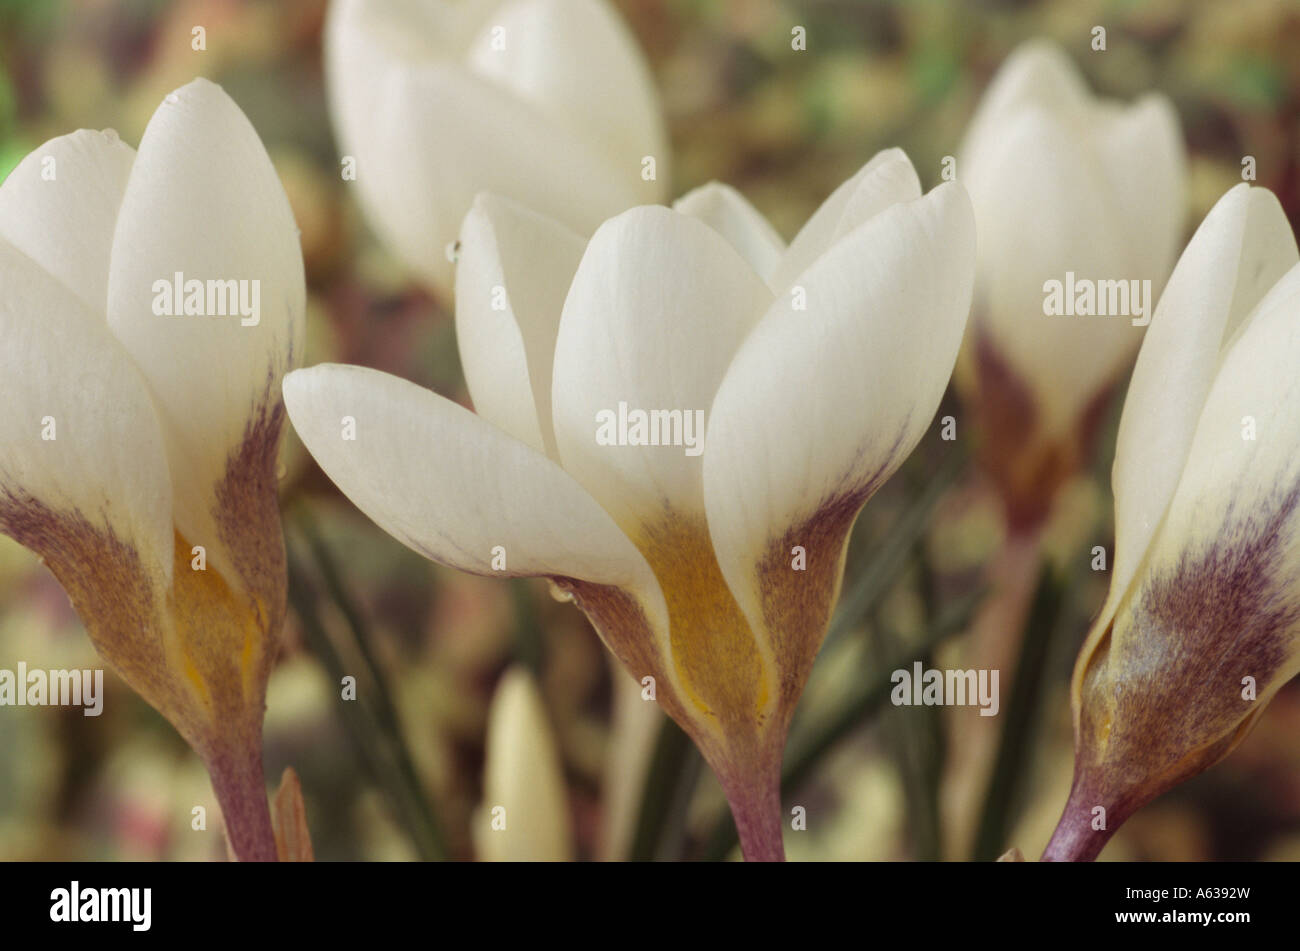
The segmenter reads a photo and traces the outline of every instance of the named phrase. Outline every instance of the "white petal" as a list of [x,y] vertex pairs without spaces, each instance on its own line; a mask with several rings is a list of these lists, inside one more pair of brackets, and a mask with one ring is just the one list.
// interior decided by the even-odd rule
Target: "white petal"
[[909,158],[901,149],[894,148],[880,151],[852,177],[840,185],[809,219],[792,242],[769,280],[769,286],[778,294],[787,289],[795,279],[835,242],[878,213],[894,204],[919,198],[922,193],[920,182]]
[[1096,154],[1103,167],[1116,204],[1125,223],[1114,239],[1125,244],[1132,271],[1151,275],[1157,295],[1178,254],[1184,232],[1187,190],[1185,148],[1178,118],[1171,102],[1164,95],[1148,94],[1129,107],[1100,107],[1090,125]]
[[[571,861],[573,844],[562,763],[543,700],[531,676],[522,668],[513,668],[504,675],[490,706],[485,752],[486,759],[482,801],[476,823],[474,837],[479,861]],[[504,823],[493,829],[493,819]]]
[[552,375],[556,338],[565,297],[587,242],[562,225],[508,200],[487,193],[479,195],[462,225],[456,279],[456,329],[464,372],[477,414],[533,448],[556,457],[551,408]]
[[[977,217],[979,265],[973,328],[983,332],[1032,392],[1045,436],[1057,436],[1074,424],[1085,406],[1121,371],[1140,345],[1142,330],[1127,317],[1045,315],[1045,281],[1067,282],[1067,272],[1088,281],[1149,279],[1153,299],[1165,275],[1139,272],[1127,252],[1126,225],[1114,189],[1078,131],[1059,116],[1031,107],[1003,128],[996,144],[978,158],[958,158],[959,177],[968,187]],[[1145,176],[1144,166],[1134,166],[1131,175]]]
[[[298,434],[322,468],[363,512],[398,540],[431,559],[456,568],[487,576],[557,576],[643,590],[650,570],[639,553],[595,501],[555,463],[449,400],[397,377],[360,367],[324,365],[288,374],[284,383],[285,404]],[[504,550],[505,569],[492,567],[497,546]],[[344,437],[353,425],[355,439]]]
[[1112,607],[1131,581],[1162,519],[1182,473],[1193,434],[1229,338],[1264,295],[1300,258],[1288,221],[1272,192],[1242,184],[1229,191],[1212,209],[1188,245],[1170,279],[1149,328],[1130,382],[1118,435],[1113,475],[1116,512],[1116,550],[1108,606]]
[[1088,112],[1095,101],[1073,61],[1060,47],[1046,40],[1036,39],[1024,42],[1008,56],[989,85],[969,126],[961,149],[962,159],[958,164],[958,177],[965,178],[968,174],[967,162],[981,160],[985,152],[996,149],[1007,124],[1027,108],[1039,108],[1067,119]]
[[[1226,711],[1228,722],[1238,722],[1300,670],[1296,636],[1300,605],[1300,468],[1300,383],[1294,370],[1300,362],[1300,267],[1298,263],[1266,294],[1231,345],[1206,399],[1177,489],[1130,595],[1136,621],[1116,627],[1111,651],[1122,651],[1144,670],[1178,665],[1203,671],[1197,681],[1213,688],[1192,724],[1197,727]],[[1256,679],[1258,700],[1242,703],[1240,692],[1244,676]]]
[[[1162,546],[1214,546],[1219,529],[1234,524],[1258,527],[1270,516],[1292,505],[1287,524],[1300,524],[1300,456],[1294,450],[1300,443],[1300,381],[1294,372],[1300,361],[1300,266],[1293,265],[1254,308],[1225,355],[1204,404],[1179,482],[1160,533]],[[1282,547],[1277,554],[1299,569],[1293,537],[1284,532],[1275,541]],[[1268,194],[1261,189],[1251,189],[1250,196]],[[1263,254],[1254,266],[1264,266]]]
[[469,68],[543,111],[547,117],[605,150],[615,167],[639,168],[643,156],[655,156],[660,176],[667,176],[669,158],[657,94],[648,68],[637,42],[612,7],[602,0],[512,0],[495,8],[466,54]]
[[[448,48],[470,20],[448,26],[441,15],[404,16],[385,12],[381,3],[365,0],[343,4],[330,17],[326,47],[330,102],[342,153],[355,159],[357,192],[371,226],[404,263],[439,291],[450,290],[453,270],[446,253],[477,193],[487,191],[508,196],[587,235],[605,219],[637,203],[659,201],[668,176],[662,160],[656,181],[642,181],[639,155],[631,166],[612,158],[603,140],[572,129],[568,123],[452,58]],[[481,7],[474,27],[483,28],[487,15]]]
[[81,299],[88,311],[101,321],[106,310],[109,261],[116,217],[136,153],[113,133],[84,130],[50,140],[27,155],[0,185],[0,235],[49,272]]
[[[118,217],[108,287],[108,322],[150,383],[160,408],[176,495],[177,528],[194,544],[213,545],[218,538],[216,488],[225,478],[234,457],[249,439],[278,435],[279,379],[301,352],[305,299],[301,250],[287,198],[256,132],[234,102],[217,86],[200,78],[171,94],[157,109],[144,134]],[[172,285],[178,272],[185,281],[238,282],[239,299],[203,301],[203,310],[235,312],[233,316],[165,316],[154,312],[160,294],[155,282]],[[258,453],[274,455],[274,443]]]
[[[974,222],[968,199],[959,184],[947,183],[918,200],[894,206],[870,219],[820,258],[800,279],[807,292],[807,311],[797,311],[790,294],[779,299],[746,340],[727,373],[713,405],[703,474],[710,531],[723,573],[756,629],[772,629],[772,618],[764,618],[757,566],[780,544],[813,546],[812,531],[798,532],[818,517],[834,518],[844,532],[859,508],[905,459],[927,428],[952,371],[965,323],[974,275]],[[828,572],[837,586],[843,539],[836,537],[818,550],[808,547],[809,574]],[[789,547],[778,553],[783,568],[789,569]]]
[[675,211],[700,219],[724,237],[765,281],[770,277],[779,263],[785,249],[784,243],[765,218],[735,189],[725,184],[711,182],[693,190],[677,200],[672,206]]
[[[108,329],[73,293],[4,240],[0,240],[0,340],[0,378],[5,381],[6,403],[0,421],[0,528],[50,561],[76,563],[80,554],[69,550],[66,535],[84,521],[86,528],[109,532],[138,552],[143,570],[160,579],[170,579],[172,568],[171,488],[158,419],[144,380]],[[93,573],[94,565],[76,565],[76,569]]]
[[[626,531],[635,533],[640,522],[657,520],[665,509],[702,515],[701,455],[687,455],[690,441],[707,453],[699,420],[706,415],[723,374],[741,340],[772,299],[764,284],[725,239],[702,222],[662,207],[648,206],[630,210],[604,224],[591,239],[566,300],[557,341],[553,401],[557,442],[564,467],[598,499]],[[666,434],[676,445],[598,444],[597,437],[603,414],[619,415],[622,403],[628,412],[679,411],[681,430]],[[617,422],[607,434],[617,438]]]

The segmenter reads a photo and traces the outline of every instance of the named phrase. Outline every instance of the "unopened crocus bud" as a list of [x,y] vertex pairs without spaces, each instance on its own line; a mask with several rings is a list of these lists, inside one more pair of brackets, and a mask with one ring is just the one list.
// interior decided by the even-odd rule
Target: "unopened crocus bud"
[[1044,859],[1092,859],[1122,822],[1145,803],[1222,759],[1241,741],[1273,694],[1300,669],[1300,381],[1300,270],[1295,239],[1276,198],[1266,190],[1241,184],[1226,194],[1208,215],[1177,264],[1142,347],[1124,407],[1112,477],[1116,506],[1116,554],[1110,592],[1077,660],[1072,687],[1076,743],[1075,777],[1068,803]]
[[301,353],[305,294],[302,259],[290,205],[256,131],[221,88],[201,78],[167,96],[150,121],[137,153],[110,132],[81,131],[46,142],[23,160],[0,187],[0,374],[6,385],[6,408],[0,415],[0,530],[37,553],[64,587],[101,656],[184,736],[208,766],[237,858],[276,858],[262,771],[261,732],[266,687],[285,610],[286,571],[277,498],[276,462],[284,418],[279,381]]
[[572,836],[562,764],[543,700],[530,674],[520,667],[507,671],[496,690],[489,713],[483,798],[474,825],[474,839],[477,855],[482,861],[567,861],[572,859]]
[[978,234],[976,291],[956,383],[980,430],[980,462],[1001,495],[1012,531],[1031,530],[1046,517],[1057,489],[1085,463],[1112,386],[1128,369],[1177,253],[1185,212],[1185,156],[1178,122],[1170,102],[1159,94],[1146,95],[1130,105],[1095,98],[1063,51],[1037,40],[1017,49],[998,72],[968,129],[957,159],[957,178],[966,184],[975,210]]

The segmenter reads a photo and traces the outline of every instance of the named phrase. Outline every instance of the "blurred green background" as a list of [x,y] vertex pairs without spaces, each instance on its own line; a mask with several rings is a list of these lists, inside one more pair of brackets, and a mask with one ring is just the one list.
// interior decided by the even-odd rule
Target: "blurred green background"
[[[739,187],[788,239],[828,193],[882,147],[901,145],[931,187],[993,72],[1020,40],[1047,35],[1069,50],[1097,92],[1125,98],[1156,88],[1174,99],[1191,153],[1189,228],[1238,179],[1242,155],[1256,156],[1259,182],[1277,192],[1294,225],[1300,224],[1300,0],[975,2],[623,0],[616,3],[649,56],[671,125],[674,196],[714,178]],[[496,678],[515,659],[537,671],[565,759],[579,856],[598,856],[611,732],[611,670],[604,650],[577,610],[551,600],[543,584],[479,579],[431,565],[384,534],[341,498],[292,437],[286,451],[285,528],[295,565],[292,606],[269,695],[265,737],[269,779],[289,764],[300,773],[318,859],[471,858],[470,817],[480,798],[485,713]],[[1105,593],[1106,576],[1087,570],[1090,547],[1111,544],[1108,472],[1113,420],[1093,469],[1069,486],[1042,546],[1058,569],[1041,606],[1041,686],[1013,740],[1001,740],[1011,685],[1003,679],[1003,716],[984,720],[971,707],[948,716],[880,706],[870,695],[899,657],[940,657],[970,667],[960,634],[984,564],[1002,545],[1000,514],[977,474],[950,458],[953,446],[928,440],[862,515],[845,582],[876,595],[846,620],[818,663],[791,750],[809,765],[785,802],[807,806],[809,831],[785,834],[791,859],[968,858],[975,827],[993,823],[995,840],[1037,856],[1069,790],[1071,751],[1067,680],[1079,642]],[[331,359],[384,369],[466,402],[448,305],[419,289],[368,231],[339,173],[320,69],[325,2],[86,0],[0,1],[0,177],[44,140],[82,127],[115,129],[133,145],[164,95],[199,74],[221,83],[247,114],[269,149],[301,226],[309,294],[307,365]],[[224,856],[215,801],[201,765],[171,728],[109,672],[104,716],[86,719],[77,708],[0,708],[0,859],[206,859]],[[1142,811],[1117,836],[1106,857],[1152,859],[1300,859],[1300,688],[1281,692],[1244,746],[1227,761]],[[0,666],[101,667],[61,589],[30,553],[0,537]],[[717,853],[723,801],[714,781],[666,737],[649,803],[688,803],[673,822],[642,821],[650,854],[691,858]],[[1014,740],[1014,781],[987,797],[984,781],[950,769],[953,736],[983,731],[986,745]],[[336,685],[341,671],[359,678],[362,700],[342,704]],[[1108,51],[1094,54],[1087,44],[1094,24],[1108,28]],[[808,52],[790,51],[791,26],[807,27]],[[208,832],[190,829],[193,806],[208,808]],[[206,27],[207,51],[190,49],[192,26]],[[882,551],[899,570],[881,580]]]

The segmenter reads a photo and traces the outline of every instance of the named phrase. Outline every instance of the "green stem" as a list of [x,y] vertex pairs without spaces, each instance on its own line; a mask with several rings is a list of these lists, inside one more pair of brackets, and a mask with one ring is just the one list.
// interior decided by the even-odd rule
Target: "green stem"
[[670,857],[667,831],[670,827],[671,818],[679,811],[703,765],[703,759],[687,734],[672,720],[665,717],[654,747],[646,773],[647,780],[642,792],[640,807],[628,857],[631,861],[650,861]]
[[[422,860],[429,861],[445,860],[448,851],[432,805],[425,795],[399,729],[394,733],[395,716],[385,697],[372,699],[371,694],[383,693],[382,680],[379,686],[363,693],[367,699],[344,703],[339,715],[357,756],[366,767],[373,781],[384,793],[396,815],[401,817]],[[324,666],[332,682],[338,685],[348,671],[322,621],[303,566],[291,543],[286,548],[289,579],[288,594],[312,651]]]

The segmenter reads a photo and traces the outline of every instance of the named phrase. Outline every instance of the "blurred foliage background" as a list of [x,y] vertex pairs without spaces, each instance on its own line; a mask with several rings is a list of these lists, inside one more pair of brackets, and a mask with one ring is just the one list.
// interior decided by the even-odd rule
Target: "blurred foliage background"
[[[1069,50],[1096,91],[1125,98],[1156,88],[1174,99],[1191,152],[1189,230],[1240,175],[1241,156],[1256,156],[1259,182],[1277,192],[1294,225],[1300,225],[1300,1],[1072,0],[950,3],[871,0],[618,0],[654,68],[671,128],[674,196],[714,178],[740,188],[788,239],[829,192],[883,146],[903,146],[930,188],[995,68],[1020,40],[1047,35]],[[846,608],[808,686],[788,759],[787,804],[807,807],[808,831],[785,834],[791,859],[961,859],[1016,844],[1032,859],[1046,842],[1069,787],[1072,754],[1067,679],[1089,619],[1104,598],[1108,575],[1088,568],[1092,545],[1111,546],[1109,480],[1113,419],[1093,468],[1068,487],[1041,546],[1054,567],[1030,615],[1032,650],[1019,654],[1021,631],[1007,632],[1012,668],[1034,671],[1034,689],[1013,694],[1011,670],[1004,671],[1001,715],[882,705],[879,686],[900,659],[985,667],[962,640],[987,562],[1003,543],[1000,514],[963,445],[928,440],[863,513],[850,554]],[[343,499],[290,436],[283,489],[285,528],[294,567],[289,618],[269,695],[265,737],[269,779],[290,764],[300,773],[319,859],[472,858],[470,822],[481,792],[485,711],[497,678],[515,660],[537,672],[564,757],[579,857],[600,857],[609,808],[606,769],[626,738],[612,729],[612,672],[604,650],[577,610],[551,600],[543,584],[480,579],[431,565],[380,531]],[[448,307],[414,285],[366,229],[340,175],[320,70],[325,0],[32,0],[0,0],[0,177],[44,140],[82,127],[115,129],[133,145],[164,95],[199,74],[221,83],[247,114],[273,157],[301,227],[309,294],[307,365],[331,359],[384,369],[466,402]],[[206,859],[224,856],[216,807],[204,770],[173,730],[108,671],[104,716],[86,719],[79,709],[0,707],[0,859]],[[1300,691],[1294,683],[1280,693],[1246,743],[1227,761],[1143,810],[1115,837],[1107,859],[1300,859]],[[0,537],[0,667],[101,667],[61,589],[30,553]],[[633,842],[635,854],[692,858],[728,854],[727,819],[718,787],[669,730],[660,735]],[[957,767],[953,751],[968,744],[1003,751],[1000,775]],[[359,701],[341,702],[337,685],[342,674],[358,677]],[[790,51],[791,26],[807,27],[808,52]],[[1087,46],[1094,24],[1108,28],[1106,53]],[[195,805],[208,808],[208,832],[190,829]],[[207,50],[191,50],[192,26],[206,27]]]

